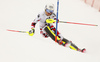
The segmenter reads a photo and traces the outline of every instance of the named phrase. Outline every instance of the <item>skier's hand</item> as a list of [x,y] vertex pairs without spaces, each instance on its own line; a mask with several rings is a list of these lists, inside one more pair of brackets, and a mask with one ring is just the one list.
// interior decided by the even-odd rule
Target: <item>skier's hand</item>
[[[53,20],[58,20],[56,18]],[[59,23],[59,18],[58,21],[57,23]]]
[[35,29],[33,27],[29,32],[28,34],[31,36],[33,36],[35,32]]
[[56,21],[57,20],[50,19],[46,19],[46,23],[55,23]]

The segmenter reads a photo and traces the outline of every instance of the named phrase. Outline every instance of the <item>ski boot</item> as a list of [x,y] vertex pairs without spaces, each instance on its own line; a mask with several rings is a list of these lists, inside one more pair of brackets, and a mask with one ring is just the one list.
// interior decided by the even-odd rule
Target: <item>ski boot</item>
[[86,49],[84,48],[82,49],[78,49],[79,52],[85,53],[86,51]]

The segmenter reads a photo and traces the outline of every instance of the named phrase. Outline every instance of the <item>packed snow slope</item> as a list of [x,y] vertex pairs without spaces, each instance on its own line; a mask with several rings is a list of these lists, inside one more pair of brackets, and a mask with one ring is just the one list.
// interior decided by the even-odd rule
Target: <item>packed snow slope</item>
[[98,27],[94,26],[86,26],[71,24],[63,23],[59,23],[58,25],[58,29],[61,34],[67,39],[72,40],[72,42],[76,44],[79,48],[86,48],[88,52],[84,53],[78,52],[70,49],[66,47],[66,48],[62,46],[59,45],[49,38],[45,38],[40,35],[39,28],[39,24],[37,24],[35,28],[35,32],[34,36],[30,37],[27,33],[23,33],[11,32],[7,31],[7,29],[20,30],[25,31],[29,31],[31,27],[31,23],[37,15],[40,12],[44,10],[44,6],[49,3],[54,3],[55,5],[55,14],[56,12],[56,8],[57,0],[0,0],[0,62],[100,62],[100,16],[100,12],[99,12],[93,8],[92,8],[88,5],[87,5],[83,2],[79,0],[60,0],[59,7],[59,20],[62,21],[75,22],[84,23],[95,24],[99,25]]

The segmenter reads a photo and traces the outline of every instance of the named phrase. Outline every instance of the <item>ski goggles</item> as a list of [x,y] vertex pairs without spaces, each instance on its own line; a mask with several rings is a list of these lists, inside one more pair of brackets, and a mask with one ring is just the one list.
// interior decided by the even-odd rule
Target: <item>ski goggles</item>
[[46,9],[46,12],[51,13],[53,13],[53,10]]

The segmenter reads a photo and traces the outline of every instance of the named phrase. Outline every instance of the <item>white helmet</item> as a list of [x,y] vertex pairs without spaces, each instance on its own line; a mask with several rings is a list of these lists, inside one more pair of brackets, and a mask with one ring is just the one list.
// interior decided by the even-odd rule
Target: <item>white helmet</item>
[[46,9],[54,11],[54,4],[47,4],[45,7],[45,11]]

